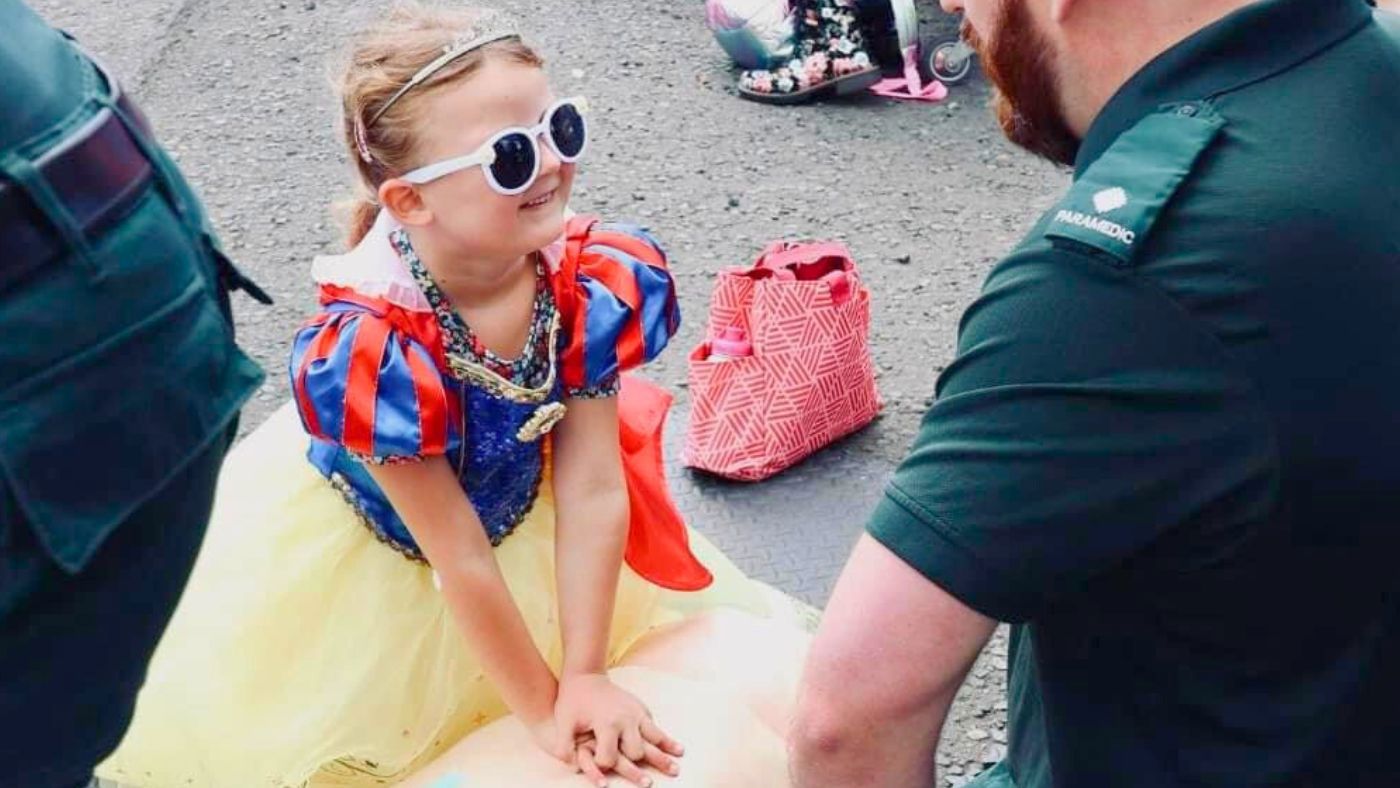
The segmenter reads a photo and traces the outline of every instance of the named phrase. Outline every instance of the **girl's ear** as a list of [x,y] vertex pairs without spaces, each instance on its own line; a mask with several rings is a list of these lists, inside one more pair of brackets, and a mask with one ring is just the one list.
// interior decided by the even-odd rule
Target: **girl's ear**
[[378,188],[379,202],[404,226],[420,226],[428,224],[433,219],[433,214],[423,201],[421,194],[415,186],[401,179],[392,178],[383,182]]

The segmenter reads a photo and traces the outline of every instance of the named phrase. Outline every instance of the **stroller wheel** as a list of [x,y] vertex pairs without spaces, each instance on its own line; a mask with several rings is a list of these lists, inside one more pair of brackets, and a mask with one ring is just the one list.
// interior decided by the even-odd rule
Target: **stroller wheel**
[[935,43],[926,50],[926,66],[929,73],[947,85],[954,85],[966,81],[972,72],[974,64],[975,51],[962,40],[948,40]]

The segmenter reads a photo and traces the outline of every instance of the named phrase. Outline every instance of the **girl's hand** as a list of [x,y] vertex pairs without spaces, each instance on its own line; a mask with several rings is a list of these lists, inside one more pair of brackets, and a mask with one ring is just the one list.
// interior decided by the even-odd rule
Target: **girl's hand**
[[653,781],[640,767],[649,766],[671,776],[679,774],[679,766],[675,759],[683,754],[683,748],[656,725],[645,705],[634,696],[614,684],[604,673],[570,674],[561,679],[554,713],[559,735],[574,750],[575,766],[596,785],[607,786],[606,773],[612,772],[642,788],[649,788]]
[[566,743],[560,734],[560,730],[553,716],[547,716],[534,723],[527,723],[526,727],[529,732],[534,743],[551,756],[571,765],[576,765],[575,754],[575,748],[571,745]]

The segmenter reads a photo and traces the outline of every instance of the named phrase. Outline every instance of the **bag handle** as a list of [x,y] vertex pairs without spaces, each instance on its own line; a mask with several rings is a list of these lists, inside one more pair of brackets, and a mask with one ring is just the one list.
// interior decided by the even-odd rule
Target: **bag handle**
[[834,304],[840,306],[852,297],[858,277],[854,262],[846,245],[838,241],[810,242],[797,242],[777,241],[767,246],[751,270],[776,272],[790,267],[815,263],[825,259],[835,258],[845,263],[841,267],[828,273],[817,280],[828,286]]
[[755,265],[755,268],[775,270],[793,265],[813,263],[825,258],[834,257],[848,261],[852,259],[849,250],[843,243],[835,241],[800,243],[793,243],[778,241],[766,247]]

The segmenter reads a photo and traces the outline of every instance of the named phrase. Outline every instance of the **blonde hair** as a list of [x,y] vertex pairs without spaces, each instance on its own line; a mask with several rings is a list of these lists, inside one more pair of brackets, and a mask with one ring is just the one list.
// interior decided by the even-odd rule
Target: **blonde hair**
[[444,66],[393,103],[371,124],[371,120],[417,72],[442,54],[445,48],[476,27],[485,12],[467,8],[433,7],[409,0],[396,4],[385,17],[356,36],[339,83],[342,111],[342,134],[357,175],[359,192],[350,206],[348,243],[352,248],[369,232],[379,208],[372,196],[383,181],[410,168],[415,151],[414,131],[429,97],[447,85],[453,84],[475,73],[489,57],[540,68],[544,60],[517,37],[492,42]]

